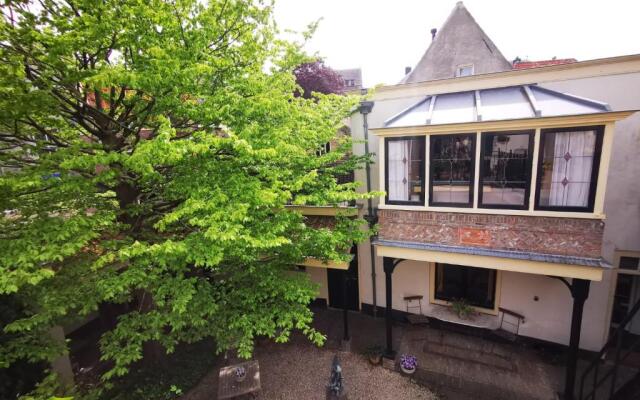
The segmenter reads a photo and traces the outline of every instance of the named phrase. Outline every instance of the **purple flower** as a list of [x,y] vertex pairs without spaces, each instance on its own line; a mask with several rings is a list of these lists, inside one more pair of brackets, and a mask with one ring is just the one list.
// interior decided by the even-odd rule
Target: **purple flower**
[[417,359],[415,356],[411,355],[403,354],[400,359],[400,363],[403,368],[409,370],[416,369],[417,367]]

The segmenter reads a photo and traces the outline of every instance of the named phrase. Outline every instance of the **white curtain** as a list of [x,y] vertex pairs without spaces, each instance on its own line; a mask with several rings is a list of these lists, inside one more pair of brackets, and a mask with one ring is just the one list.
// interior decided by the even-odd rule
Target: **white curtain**
[[584,207],[588,206],[590,186],[596,135],[594,131],[579,131],[575,132],[561,132],[555,133],[555,139],[552,176],[549,200],[549,206],[565,206]]
[[392,201],[409,201],[409,170],[412,140],[393,140],[388,142],[388,191],[389,189],[388,198]]

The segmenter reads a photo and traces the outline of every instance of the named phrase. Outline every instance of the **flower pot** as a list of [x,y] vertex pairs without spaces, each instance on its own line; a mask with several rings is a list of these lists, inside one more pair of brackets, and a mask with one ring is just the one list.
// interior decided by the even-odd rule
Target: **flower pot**
[[368,356],[369,362],[373,365],[378,365],[381,363],[382,359],[382,355],[378,354],[373,354]]
[[235,381],[239,383],[245,380],[247,373],[246,374],[246,369],[243,367],[237,367],[235,371]]
[[409,369],[408,369],[404,367],[401,365],[400,367],[403,373],[407,375],[411,375],[415,373],[416,369],[417,368]]

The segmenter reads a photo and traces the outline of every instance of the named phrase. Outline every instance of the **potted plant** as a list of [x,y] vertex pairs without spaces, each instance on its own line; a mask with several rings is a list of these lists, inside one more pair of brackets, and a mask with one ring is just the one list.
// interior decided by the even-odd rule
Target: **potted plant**
[[414,355],[403,354],[400,359],[400,367],[402,371],[403,372],[408,375],[412,375],[416,371],[417,365],[417,359]]
[[365,353],[368,358],[369,362],[373,365],[378,365],[381,363],[382,359],[383,350],[381,346],[377,345],[373,346],[371,346],[366,349]]
[[245,380],[246,376],[246,369],[242,366],[238,366],[240,367],[236,367],[234,373],[236,382],[241,382]]
[[468,319],[473,313],[474,309],[468,303],[465,299],[457,299],[451,302],[451,306],[454,312],[459,318],[464,320]]

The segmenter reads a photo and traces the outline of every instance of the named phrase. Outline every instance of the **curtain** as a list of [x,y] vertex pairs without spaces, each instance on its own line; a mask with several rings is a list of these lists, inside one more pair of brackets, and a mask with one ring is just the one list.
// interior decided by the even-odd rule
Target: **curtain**
[[554,144],[553,167],[549,200],[549,206],[564,206],[587,207],[589,198],[596,134],[592,131],[578,131],[576,132],[559,132],[554,134]]
[[409,201],[409,171],[412,140],[393,140],[388,143],[388,195],[389,200],[396,201]]

